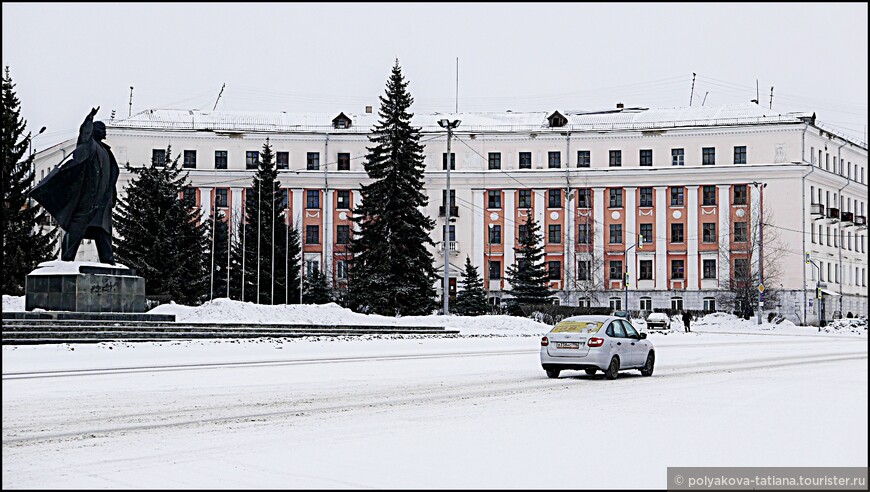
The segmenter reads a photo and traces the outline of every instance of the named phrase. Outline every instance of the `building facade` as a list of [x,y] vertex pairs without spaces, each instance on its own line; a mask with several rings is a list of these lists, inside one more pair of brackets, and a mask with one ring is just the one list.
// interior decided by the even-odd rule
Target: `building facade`
[[[811,113],[782,114],[751,104],[660,109],[622,107],[596,112],[471,113],[415,115],[411,123],[420,128],[425,152],[425,188],[430,200],[425,212],[438,223],[432,233],[436,266],[443,273],[444,254],[449,256],[452,291],[467,255],[479,269],[495,303],[511,291],[504,272],[517,260],[513,249],[529,215],[541,225],[554,301],[570,305],[603,305],[632,310],[721,308],[722,294],[732,289],[739,273],[755,269],[761,256],[765,291],[777,299],[763,306],[799,323],[817,323],[824,302],[826,315],[867,315],[867,145],[826,129]],[[361,184],[369,182],[363,166],[375,113],[307,114],[148,110],[123,120],[106,121],[109,142],[119,162],[136,166],[162,162],[168,146],[190,174],[191,188],[185,192],[209,220],[220,209],[234,231],[264,143],[270,141],[289,209],[288,220],[300,229],[305,271],[318,266],[339,288],[346,279],[346,249]],[[37,153],[37,180],[72,151],[75,139]],[[447,156],[447,134],[436,122],[444,118],[461,120]],[[82,245],[81,259],[97,258],[92,245]],[[118,183],[120,195],[131,177],[123,168]],[[449,201],[445,194],[448,161],[451,165]]]

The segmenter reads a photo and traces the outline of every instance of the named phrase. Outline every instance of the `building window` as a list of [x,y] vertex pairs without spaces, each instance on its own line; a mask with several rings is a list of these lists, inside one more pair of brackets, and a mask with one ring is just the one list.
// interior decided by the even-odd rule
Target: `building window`
[[622,224],[609,224],[609,231],[610,232],[609,239],[609,244],[622,244],[623,241],[622,236]]
[[671,206],[684,206],[684,188],[680,186],[671,186]]
[[639,265],[639,280],[653,280],[653,260],[640,260]]
[[191,207],[195,206],[196,202],[196,188],[188,186],[183,188],[182,195],[182,200],[187,206]]
[[337,170],[342,171],[350,171],[350,153],[337,153]]
[[493,170],[501,169],[501,152],[490,152],[488,155],[488,169]]
[[350,210],[350,190],[337,190],[337,201],[336,208],[339,209]]
[[518,208],[527,209],[531,208],[532,204],[532,190],[519,190]]
[[548,189],[548,208],[561,208],[561,189]]
[[639,206],[644,207],[653,207],[653,187],[640,187],[640,197]]
[[501,280],[501,261],[489,260],[489,280]]
[[609,150],[609,167],[621,167],[621,150]]
[[641,297],[640,300],[639,309],[642,311],[648,311],[646,312],[652,311],[652,299],[649,297]]
[[640,223],[640,234],[642,237],[642,244],[651,244],[653,241],[653,223]]
[[314,272],[320,270],[319,265],[319,260],[315,259],[305,259],[305,270],[304,274],[308,277],[312,276]]
[[319,201],[320,199],[320,194],[319,190],[306,190],[306,208],[311,209],[319,209],[320,205]]
[[185,150],[183,156],[183,168],[196,168],[196,150]]
[[711,297],[707,297],[703,298],[703,309],[706,311],[711,312],[716,311],[715,298]]
[[258,151],[246,151],[246,169],[257,169],[259,164],[259,157],[260,155]]
[[715,147],[703,147],[702,150],[702,165],[715,165]]
[[[447,153],[442,153],[442,169],[445,170],[447,169],[447,160],[448,158]],[[451,170],[455,170],[455,153],[451,152],[450,155],[450,168]]]
[[639,165],[644,166],[651,167],[653,164],[652,158],[653,156],[653,151],[650,149],[641,149],[639,152]]
[[490,244],[501,244],[501,238],[502,226],[500,225],[491,224],[489,228],[489,235],[488,239]]
[[673,310],[682,311],[683,309],[683,299],[680,297],[672,297],[671,300],[671,309]]
[[588,224],[582,223],[578,225],[578,231],[577,244],[590,244],[590,229]]
[[617,310],[621,310],[622,308],[622,298],[620,297],[612,297],[610,298],[609,299],[609,309],[612,311]]
[[152,149],[152,165],[155,166],[161,167],[165,166],[166,162],[166,149]]
[[319,152],[308,152],[306,159],[306,170],[319,170]]
[[561,225],[557,224],[549,224],[548,227],[548,243],[557,244],[561,243]]
[[591,260],[578,260],[577,276],[577,280],[586,281],[591,279]]
[[747,150],[746,146],[734,146],[734,164],[747,164]]
[[289,190],[285,188],[280,190],[280,198],[277,209],[279,212],[284,209],[288,207],[289,201]]
[[319,237],[319,225],[306,225],[306,231],[305,244],[320,244]]
[[671,278],[675,280],[680,280],[684,279],[684,260],[671,260]]
[[609,279],[614,280],[623,280],[623,272],[622,261],[610,261],[609,275]]
[[531,152],[519,152],[519,169],[531,169],[532,162],[531,161]]
[[520,224],[518,227],[518,239],[524,239],[528,238],[529,234],[529,226],[526,224]]
[[685,166],[684,155],[684,149],[680,148],[672,149],[672,166]]
[[561,168],[561,152],[557,151],[548,151],[548,168]]
[[215,160],[214,165],[215,169],[227,169],[228,159],[228,155],[227,151],[215,151]]
[[587,150],[579,150],[577,154],[577,167],[590,167],[591,163],[591,151]]
[[501,194],[502,194],[501,190],[489,190],[487,194],[488,198],[488,208],[493,209],[501,209]]
[[336,229],[336,243],[342,245],[349,244],[350,234],[350,225],[338,225]]
[[747,242],[748,238],[748,222],[735,222],[734,225],[733,241],[742,243]]
[[215,207],[224,207],[222,208],[228,207],[228,188],[215,188]]
[[591,194],[589,188],[579,188],[576,190],[577,202],[577,206],[580,208],[589,208],[591,204],[591,199],[590,201]]
[[450,225],[448,229],[449,235],[449,241],[451,242],[455,242],[456,240],[456,234],[455,230],[456,226],[454,225]]
[[276,169],[289,169],[289,152],[284,151],[276,152]]
[[703,200],[702,204],[708,206],[716,204],[716,186],[703,186]]
[[671,243],[684,243],[684,225],[681,223],[672,223],[671,226]]
[[548,261],[548,280],[552,280],[554,281],[561,280],[561,261]]
[[749,276],[749,259],[734,259],[734,274],[735,280],[741,281],[745,281]]
[[703,279],[716,279],[716,259],[704,259],[703,262]]
[[610,195],[609,206],[611,208],[621,208],[623,205],[623,196],[621,188],[613,188],[609,190]]
[[747,205],[747,185],[734,185],[733,192],[733,205]]
[[337,278],[342,279],[347,279],[347,260],[337,260],[336,265],[336,274]]
[[714,243],[717,241],[716,232],[716,223],[703,223],[702,226],[703,231],[702,234],[702,242],[707,243]]

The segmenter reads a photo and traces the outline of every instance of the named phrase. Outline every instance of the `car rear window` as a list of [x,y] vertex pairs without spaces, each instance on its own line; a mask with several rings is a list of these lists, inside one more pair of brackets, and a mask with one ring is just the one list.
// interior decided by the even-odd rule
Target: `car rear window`
[[589,321],[562,321],[557,324],[552,331],[554,333],[564,333],[568,332],[575,333],[597,333],[603,325],[603,322]]

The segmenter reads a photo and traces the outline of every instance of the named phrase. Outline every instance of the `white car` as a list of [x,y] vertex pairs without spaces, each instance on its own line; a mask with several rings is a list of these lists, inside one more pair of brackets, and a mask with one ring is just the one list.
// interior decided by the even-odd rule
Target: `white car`
[[671,319],[667,314],[655,312],[651,313],[647,316],[646,323],[648,329],[670,329]]
[[557,378],[562,370],[584,370],[588,375],[593,375],[599,370],[603,371],[607,379],[616,379],[620,370],[639,369],[643,376],[649,376],[653,373],[655,361],[654,345],[647,338],[645,333],[638,333],[629,320],[618,317],[585,315],[567,318],[558,323],[541,341],[540,361],[548,377]]

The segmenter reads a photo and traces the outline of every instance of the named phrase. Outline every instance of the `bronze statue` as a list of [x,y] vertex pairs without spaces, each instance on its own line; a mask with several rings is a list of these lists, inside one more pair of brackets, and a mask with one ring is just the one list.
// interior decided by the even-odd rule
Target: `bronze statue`
[[112,209],[117,196],[116,185],[119,174],[119,167],[110,147],[102,141],[106,138],[106,128],[104,122],[92,120],[99,109],[99,105],[88,114],[80,128],[77,144],[71,159],[54,169],[32,190],[31,195],[56,220],[65,233],[62,244],[61,260],[73,261],[82,239],[94,239],[101,263],[115,264],[112,246]]

